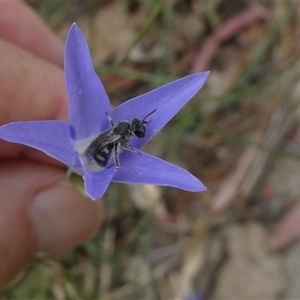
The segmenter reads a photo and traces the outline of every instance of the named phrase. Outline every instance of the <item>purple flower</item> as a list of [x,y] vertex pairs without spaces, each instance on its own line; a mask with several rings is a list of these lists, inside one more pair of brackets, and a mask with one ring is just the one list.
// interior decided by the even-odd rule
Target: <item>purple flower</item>
[[202,191],[206,189],[199,180],[186,171],[176,166],[139,150],[135,152],[124,150],[119,154],[120,169],[116,168],[112,158],[106,166],[101,168],[94,159],[85,157],[85,150],[99,134],[112,128],[107,117],[110,116],[116,126],[121,121],[127,120],[130,124],[134,118],[141,120],[147,115],[155,110],[153,114],[146,119],[150,123],[145,123],[146,133],[144,139],[132,135],[128,145],[135,149],[139,149],[153,137],[200,89],[206,81],[209,72],[199,73],[182,78],[145,94],[132,99],[122,104],[116,108],[112,109],[107,95],[99,78],[94,71],[88,48],[84,37],[77,25],[73,23],[68,35],[65,48],[65,77],[69,101],[69,123],[54,120],[42,121],[16,122],[7,124],[0,127],[0,138],[7,141],[26,145],[40,150],[67,165],[76,173],[83,176],[86,192],[93,199],[98,199],[105,193],[111,181],[116,182],[139,184],[152,184],[175,187],[189,191]]
[[193,292],[195,293],[192,293],[188,295],[185,297],[183,298],[186,300],[203,300],[202,294],[201,296],[200,294]]

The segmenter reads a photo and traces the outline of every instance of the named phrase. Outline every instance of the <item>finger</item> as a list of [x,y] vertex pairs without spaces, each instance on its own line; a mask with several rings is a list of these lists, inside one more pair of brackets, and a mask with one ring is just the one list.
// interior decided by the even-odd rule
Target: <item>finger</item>
[[56,118],[62,115],[62,113],[67,114],[67,100],[63,71],[54,65],[36,57],[25,51],[3,40],[0,40],[0,97],[1,101],[0,112],[0,124],[6,123],[12,121],[20,121],[38,119]]
[[[45,119],[58,119],[67,120],[68,111],[67,104],[67,100],[63,71],[54,65],[36,57],[25,51],[5,41],[0,40],[0,57],[1,61],[0,68],[0,125],[14,121],[21,121]],[[0,156],[7,153],[14,155],[11,151],[15,148],[0,140]]]
[[26,3],[14,0],[16,1],[0,1],[0,36],[8,41],[29,51],[40,57],[53,63],[61,67],[63,66],[63,55],[64,47],[62,42],[50,29],[43,21]]
[[0,207],[0,255],[1,259],[0,278],[0,290],[19,272],[29,265],[32,254],[37,251],[42,251],[51,254],[57,254],[84,241],[92,236],[98,230],[102,210],[100,201],[93,202],[77,193],[68,181],[66,183],[64,173],[57,169],[30,162],[15,162],[0,163],[0,188],[1,192]]

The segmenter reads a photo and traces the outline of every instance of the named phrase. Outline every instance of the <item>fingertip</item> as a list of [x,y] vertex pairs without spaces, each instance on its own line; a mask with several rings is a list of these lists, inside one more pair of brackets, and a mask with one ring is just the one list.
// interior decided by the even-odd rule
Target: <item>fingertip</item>
[[32,224],[32,228],[36,246],[36,250],[46,252],[50,254],[58,254],[63,252],[70,248],[75,246],[92,237],[98,229],[101,221],[101,217],[102,209],[96,201],[96,203],[78,193],[69,182],[63,182],[38,193],[33,201],[28,208],[28,213]]
[[64,172],[60,169],[32,162],[13,161],[0,164],[0,188],[1,192],[0,203],[0,291],[20,272],[30,264],[32,255],[39,250],[53,255],[59,254],[66,250],[79,244],[92,237],[97,231],[101,222],[103,207],[103,201],[93,201],[83,196],[76,191],[70,182],[66,181]]
[[0,215],[0,259],[1,263],[0,272],[0,291],[20,272],[27,267],[30,262],[31,256],[34,251],[34,244],[31,232],[31,226],[27,216],[22,206],[17,208],[9,211],[4,215]]

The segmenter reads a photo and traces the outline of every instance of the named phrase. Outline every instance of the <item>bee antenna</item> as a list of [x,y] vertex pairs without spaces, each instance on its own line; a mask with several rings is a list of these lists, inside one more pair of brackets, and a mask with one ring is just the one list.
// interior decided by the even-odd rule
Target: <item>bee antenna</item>
[[147,123],[147,121],[145,121],[147,117],[148,117],[154,113],[157,109],[154,109],[154,110],[147,115],[146,115],[142,121],[142,125],[143,124]]

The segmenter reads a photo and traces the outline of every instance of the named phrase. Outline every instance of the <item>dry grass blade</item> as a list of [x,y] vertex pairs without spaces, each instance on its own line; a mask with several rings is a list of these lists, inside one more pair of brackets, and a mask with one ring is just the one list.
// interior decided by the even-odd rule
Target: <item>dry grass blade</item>
[[237,163],[237,167],[233,172],[223,183],[218,189],[212,200],[212,213],[219,213],[227,207],[235,197],[239,193],[240,187],[247,175],[247,173],[254,160],[256,155],[257,155],[258,149],[254,148],[247,148],[242,155]]
[[211,226],[211,221],[207,218],[203,216],[199,218],[194,227],[191,238],[186,250],[184,257],[183,264],[180,276],[180,285],[174,299],[183,299],[190,295],[192,291],[192,284],[200,270],[201,270],[206,260],[206,248],[209,234]]
[[[112,269],[110,263],[111,262],[107,262],[102,264],[100,270],[99,279],[100,277],[99,288],[99,293],[105,295],[109,288],[111,283],[112,277]],[[103,249],[109,253],[113,253],[114,249],[115,234],[115,230],[111,227],[108,227],[105,232],[103,241],[98,241],[103,244]]]
[[[257,183],[263,174],[270,155],[270,152],[260,150],[256,148],[247,148],[238,161],[237,166],[232,175],[229,176],[218,189],[212,201],[212,212],[218,213],[227,207],[236,196],[240,193],[245,197],[248,197],[255,187]],[[273,112],[266,130],[262,143],[271,148],[276,147],[290,128],[290,127],[294,120],[290,116],[290,109],[286,107],[280,107]],[[253,141],[260,141],[261,132],[258,132]]]
[[[293,122],[293,118],[291,118],[291,112],[289,107],[278,107],[274,112],[271,117],[269,124],[264,137],[263,144],[268,146],[272,148],[277,146],[286,134],[290,128]],[[241,189],[241,192],[244,197],[248,197],[254,189],[259,180],[263,174],[265,170],[270,154],[269,152],[265,151],[259,151],[253,163]]]

